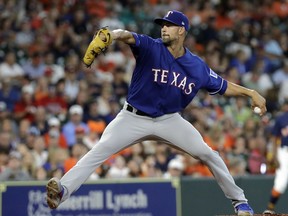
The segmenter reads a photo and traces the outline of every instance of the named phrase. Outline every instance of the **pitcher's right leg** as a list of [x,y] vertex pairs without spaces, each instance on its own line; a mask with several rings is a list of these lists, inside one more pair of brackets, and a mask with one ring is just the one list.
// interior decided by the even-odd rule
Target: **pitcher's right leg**
[[[125,148],[151,133],[153,120],[141,117],[127,111],[122,110],[112,122],[107,126],[98,143],[85,155],[78,161],[76,165],[65,174],[60,180],[60,187],[55,179],[51,179],[46,186],[47,190],[47,202],[50,207],[57,208],[59,204],[63,202],[84,183],[95,170],[98,167],[112,155]],[[50,201],[51,207],[49,204]]]

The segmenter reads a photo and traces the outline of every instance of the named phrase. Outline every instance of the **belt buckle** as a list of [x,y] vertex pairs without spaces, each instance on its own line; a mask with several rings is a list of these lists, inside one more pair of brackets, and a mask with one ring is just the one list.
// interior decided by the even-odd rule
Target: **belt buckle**
[[140,116],[149,116],[147,114],[135,108],[131,105],[127,103],[126,110]]
[[128,111],[136,114],[137,110],[138,109],[136,109],[132,106],[129,104],[127,104],[126,109]]

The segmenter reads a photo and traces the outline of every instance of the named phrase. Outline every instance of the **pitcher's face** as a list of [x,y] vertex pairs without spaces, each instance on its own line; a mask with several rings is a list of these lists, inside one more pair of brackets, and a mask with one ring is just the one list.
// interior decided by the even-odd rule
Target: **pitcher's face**
[[164,44],[168,45],[174,42],[179,40],[179,37],[180,29],[184,27],[181,27],[169,22],[163,22],[161,30],[161,37]]

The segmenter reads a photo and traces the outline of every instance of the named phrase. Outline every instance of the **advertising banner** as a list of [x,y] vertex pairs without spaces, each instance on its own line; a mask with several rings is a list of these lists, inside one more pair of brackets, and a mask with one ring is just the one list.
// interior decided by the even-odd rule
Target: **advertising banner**
[[2,184],[1,187],[2,194],[1,205],[1,210],[2,216],[83,216],[163,216],[177,216],[176,199],[176,189],[170,181],[162,181],[160,182],[127,182],[107,183],[85,184],[67,200],[60,205],[56,210],[50,210],[46,203],[45,185],[6,185]]

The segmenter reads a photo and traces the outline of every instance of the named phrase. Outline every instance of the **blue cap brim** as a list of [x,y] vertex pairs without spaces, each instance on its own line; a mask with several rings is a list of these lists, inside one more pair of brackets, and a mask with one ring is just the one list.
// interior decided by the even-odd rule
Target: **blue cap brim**
[[164,21],[165,22],[171,23],[177,26],[181,26],[167,19],[163,18],[156,18],[155,20],[154,18],[154,23],[159,24],[157,25],[162,25]]

